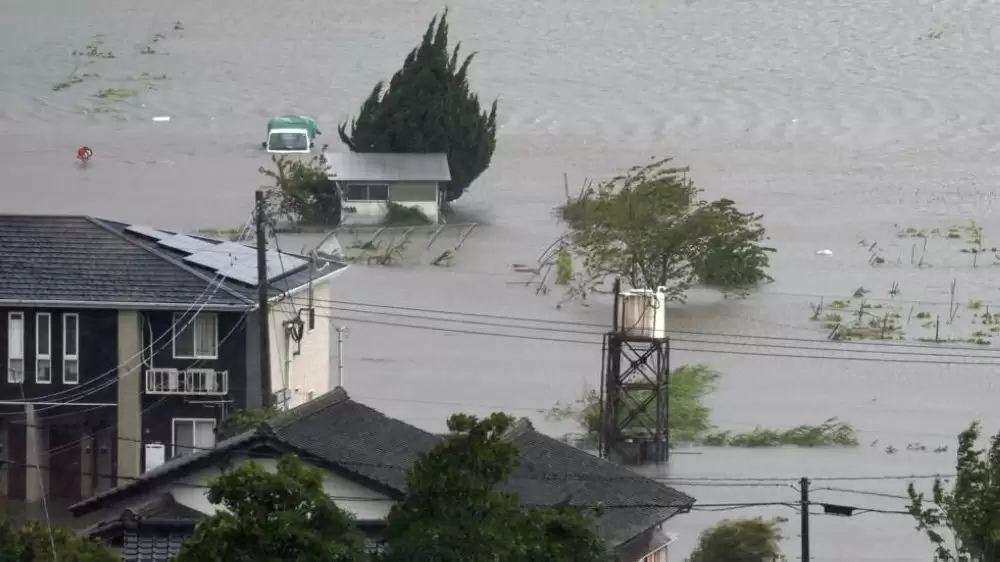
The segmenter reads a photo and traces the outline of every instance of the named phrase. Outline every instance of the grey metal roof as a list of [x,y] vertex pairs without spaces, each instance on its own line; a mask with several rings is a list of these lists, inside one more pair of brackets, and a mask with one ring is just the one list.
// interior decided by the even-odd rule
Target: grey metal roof
[[367,153],[339,152],[326,154],[329,167],[329,178],[339,181],[382,181],[389,182],[412,181],[446,182],[451,180],[451,177],[446,154],[442,153],[419,154],[413,153]]
[[[128,230],[129,224],[79,215],[0,215],[0,268],[4,273],[0,278],[0,302],[64,305],[72,304],[118,308],[148,305],[189,305],[193,303],[206,303],[206,308],[253,308],[256,302],[256,287],[226,279],[216,288],[216,270],[185,261],[188,253],[158,244],[156,240]],[[311,276],[315,279],[331,274],[347,266],[329,260],[325,269],[310,271],[309,266],[289,267],[286,273],[269,281],[270,293],[275,296],[307,284]],[[221,244],[219,240],[199,238],[206,245]]]
[[[384,414],[350,399],[343,389],[339,388],[272,419],[260,428],[222,442],[213,450],[200,452],[173,460],[145,474],[138,480],[108,491],[75,505],[70,509],[78,516],[97,509],[106,502],[151,485],[160,479],[177,477],[217,456],[261,440],[271,440],[307,454],[318,461],[331,465],[399,496],[406,494],[405,472],[419,457],[439,443],[442,438]],[[522,464],[504,487],[509,492],[517,494],[523,507],[531,509],[567,503],[571,505],[592,505],[599,502],[611,507],[597,521],[598,528],[611,547],[616,547],[690,507],[696,501],[684,493],[535,431],[526,420],[521,420],[507,438],[519,447]]]

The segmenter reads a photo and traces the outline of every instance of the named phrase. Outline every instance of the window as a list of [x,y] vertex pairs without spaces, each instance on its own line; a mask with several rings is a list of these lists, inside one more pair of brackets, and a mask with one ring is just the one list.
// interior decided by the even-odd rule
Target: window
[[361,202],[367,201],[378,202],[387,202],[389,199],[389,186],[386,184],[348,184],[345,194],[345,200]]
[[215,435],[216,419],[208,419],[174,418],[173,423],[173,457],[180,456],[201,450],[213,448],[215,444]]
[[63,383],[68,384],[79,384],[79,315],[74,313],[63,314]]
[[8,320],[8,370],[7,381],[13,383],[23,383],[24,379],[24,314],[21,312],[10,312]]
[[48,384],[52,382],[51,339],[51,313],[36,313],[36,366],[35,375],[37,383],[41,383]]
[[188,315],[176,312],[173,317],[173,354],[174,358],[197,359],[214,359],[218,357],[218,319],[216,314],[201,313],[196,315],[193,319]]

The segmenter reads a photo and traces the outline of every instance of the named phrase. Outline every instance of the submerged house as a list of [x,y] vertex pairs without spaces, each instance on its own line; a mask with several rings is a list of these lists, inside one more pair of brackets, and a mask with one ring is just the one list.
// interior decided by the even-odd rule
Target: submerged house
[[[352,513],[360,530],[368,537],[370,548],[377,549],[389,510],[406,495],[405,472],[421,454],[433,448],[443,438],[389,417],[352,399],[339,387],[332,392],[269,420],[262,426],[219,443],[214,449],[200,451],[171,461],[127,483],[72,506],[73,514],[91,524],[86,532],[122,549],[124,561],[166,562],[192,532],[198,520],[218,510],[205,496],[209,479],[250,457],[273,470],[279,457],[290,452],[298,455],[306,462],[324,470],[324,488],[342,509]],[[506,437],[520,449],[522,463],[504,488],[518,496],[524,509],[562,505],[591,506],[599,502],[607,507],[596,523],[616,559],[622,562],[667,562],[667,549],[674,536],[663,527],[671,518],[690,509],[695,500],[681,492],[535,431],[527,420],[521,420]]]
[[324,154],[328,169],[329,178],[336,183],[342,197],[341,224],[379,224],[385,217],[391,203],[418,209],[433,223],[437,223],[444,200],[443,187],[451,178],[447,157],[444,153],[425,154],[407,153],[371,153],[340,152]]

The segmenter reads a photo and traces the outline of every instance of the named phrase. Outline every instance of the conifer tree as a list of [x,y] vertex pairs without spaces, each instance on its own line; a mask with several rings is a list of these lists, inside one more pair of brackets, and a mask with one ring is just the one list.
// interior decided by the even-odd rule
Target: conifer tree
[[449,55],[447,11],[431,20],[419,46],[412,51],[386,87],[384,82],[378,82],[362,105],[356,118],[349,125],[343,124],[337,129],[342,141],[354,152],[413,152],[420,153],[443,152],[447,154],[452,180],[447,186],[445,197],[447,201],[456,200],[489,166],[495,147],[497,102],[493,102],[489,111],[482,110],[477,94],[472,93],[468,80],[468,70],[475,53],[459,59],[460,44]]

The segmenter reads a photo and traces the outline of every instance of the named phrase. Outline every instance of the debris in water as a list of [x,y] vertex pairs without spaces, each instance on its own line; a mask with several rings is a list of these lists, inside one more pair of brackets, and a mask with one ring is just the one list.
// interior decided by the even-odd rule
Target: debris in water
[[156,116],[151,119],[155,122],[169,122],[171,118],[170,116]]
[[826,249],[822,249],[817,251],[816,250],[816,255],[831,255],[833,254],[832,250]]

